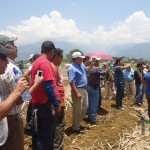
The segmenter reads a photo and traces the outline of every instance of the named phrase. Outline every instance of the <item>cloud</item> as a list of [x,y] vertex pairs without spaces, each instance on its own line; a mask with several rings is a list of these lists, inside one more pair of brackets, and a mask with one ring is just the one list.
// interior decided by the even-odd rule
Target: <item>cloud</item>
[[9,26],[4,30],[0,30],[0,34],[5,34],[9,36],[10,36],[14,35],[19,37],[17,41],[18,43],[16,44],[21,45],[32,44],[42,40],[49,39],[53,39],[61,41],[65,41],[75,43],[88,44],[86,45],[97,44],[106,44],[115,45],[120,44],[135,43],[150,42],[150,18],[146,17],[144,13],[145,12],[139,11],[141,12],[135,12],[129,16],[124,20],[122,22],[118,22],[118,23],[111,27],[109,31],[105,31],[105,28],[101,25],[91,33],[87,31],[83,31],[78,28],[77,27],[76,22],[72,19],[64,19],[58,11],[53,11],[48,15],[44,15],[40,17],[33,16],[31,17],[27,20],[22,21],[21,24],[14,26]]

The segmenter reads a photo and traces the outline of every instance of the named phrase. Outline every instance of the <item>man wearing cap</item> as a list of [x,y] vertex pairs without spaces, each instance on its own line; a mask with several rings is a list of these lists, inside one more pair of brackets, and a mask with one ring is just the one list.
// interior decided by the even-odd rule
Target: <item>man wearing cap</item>
[[[0,149],[9,149],[5,147],[7,146],[1,146],[4,145],[7,139],[8,135],[8,134],[10,131],[8,133],[8,127],[7,120],[6,116],[7,116],[11,109],[16,103],[20,97],[23,92],[28,88],[30,87],[25,79],[26,78],[23,78],[19,79],[13,90],[7,98],[2,100],[2,94],[0,94]],[[0,75],[5,73],[8,62],[9,63],[7,59],[7,56],[12,54],[16,52],[15,51],[4,47],[4,46],[0,44]],[[40,84],[42,80],[37,78],[35,84],[28,90],[31,92],[36,89],[36,87]],[[18,138],[16,142],[15,140],[16,144],[18,142]],[[1,85],[1,80],[0,83]]]
[[[2,146],[6,141],[8,136],[8,128],[7,119],[6,117],[9,112],[11,108],[16,102],[19,97],[27,87],[27,85],[26,87],[27,83],[26,80],[22,78],[22,79],[18,81],[17,85],[16,85],[14,90],[3,102],[2,100],[3,98],[1,93],[0,96],[0,149],[2,149],[1,145]],[[0,46],[0,75],[5,73],[5,72],[8,62],[6,55],[8,55],[13,53],[16,51],[11,50],[6,48],[1,45]]]
[[[57,92],[56,85],[54,79],[52,65],[50,61],[53,58],[55,47],[52,41],[46,41],[42,43],[41,50],[41,56],[38,58],[36,60],[32,66],[31,73],[31,80],[32,84],[34,83],[34,79],[36,74],[37,74],[38,70],[42,71],[44,80],[43,79],[42,85],[38,87],[36,91],[32,93],[32,97],[31,101],[33,108],[33,115],[34,121],[32,137],[32,146],[33,150],[37,150],[46,149],[52,150],[54,145],[54,141],[56,124],[56,115],[58,118],[61,114],[61,109],[59,105],[58,95],[56,95],[56,90]],[[55,109],[55,113],[54,115],[54,111]]]
[[141,106],[141,105],[143,102],[144,88],[142,84],[142,80],[144,67],[143,63],[137,63],[137,68],[134,72],[134,76],[136,88],[136,91],[134,105],[137,106]]
[[82,121],[85,114],[87,110],[88,104],[88,95],[86,89],[85,90],[87,83],[87,76],[86,78],[87,69],[82,63],[84,56],[80,53],[82,52],[75,52],[72,54],[72,58],[73,62],[68,69],[68,75],[69,81],[71,88],[71,93],[73,104],[73,117],[72,128],[75,133],[83,133],[82,129],[80,125],[81,121]]
[[88,110],[88,117],[91,124],[93,124],[98,125],[99,123],[96,118],[97,110],[99,104],[99,100],[101,96],[100,81],[100,75],[104,75],[105,73],[105,71],[103,71],[99,68],[99,64],[100,58],[96,57],[91,58],[94,60],[94,65],[88,76],[88,84],[87,88],[88,94],[88,103],[89,101]]
[[[13,106],[10,112],[7,116],[9,132],[8,138],[6,142],[3,147],[4,149],[8,149],[23,150],[24,148],[24,139],[23,124],[23,120],[21,114],[20,115],[23,101],[22,103],[22,98],[20,97],[16,103],[17,104]],[[15,76],[13,72],[13,69],[14,67],[21,73],[18,67],[14,64],[14,60],[17,56],[17,48],[14,43],[14,41],[18,38],[12,38],[2,35],[0,35],[0,44],[7,48],[12,50],[15,51],[15,52],[7,56],[8,58],[9,63],[7,66],[5,73],[2,75],[0,75],[0,82],[1,84],[0,89],[0,93],[2,93],[2,99],[6,99],[11,93],[15,84],[14,78]]]

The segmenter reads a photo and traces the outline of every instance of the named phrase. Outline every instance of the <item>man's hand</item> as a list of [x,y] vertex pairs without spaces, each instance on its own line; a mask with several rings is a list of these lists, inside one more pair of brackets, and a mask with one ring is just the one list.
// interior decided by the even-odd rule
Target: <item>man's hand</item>
[[65,104],[66,103],[62,102],[60,103],[59,104],[59,105],[61,109],[65,109]]
[[61,115],[61,110],[60,106],[58,107],[54,107],[56,117],[59,118]]
[[14,87],[14,93],[15,91],[18,95],[22,96],[21,95],[25,90],[29,88],[29,85],[26,79],[24,78],[26,77],[21,77],[23,78],[20,78]]
[[80,93],[78,92],[76,95],[77,99],[80,100],[81,100],[82,97]]
[[41,76],[35,75],[34,85],[37,87],[41,84],[43,80],[43,76]]

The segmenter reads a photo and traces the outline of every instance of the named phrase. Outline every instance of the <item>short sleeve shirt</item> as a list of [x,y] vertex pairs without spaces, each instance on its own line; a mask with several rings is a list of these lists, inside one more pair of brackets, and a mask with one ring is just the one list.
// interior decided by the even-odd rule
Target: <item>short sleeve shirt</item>
[[78,65],[80,64],[73,63],[68,69],[68,73],[69,83],[70,83],[74,82],[76,85],[76,87],[82,87],[86,85],[87,85],[87,78],[86,74],[87,72],[87,68],[84,68],[86,67],[82,64]]
[[[15,63],[13,61],[9,59],[9,64],[8,64],[4,74],[0,75],[0,87],[1,99],[4,100],[10,95],[14,88],[15,83],[16,84],[14,80],[15,74],[14,76],[13,70],[14,66],[21,74],[21,72],[17,66],[13,64]],[[22,108],[22,104],[20,105],[14,105],[11,110],[9,114],[7,115],[12,115],[20,113]]]
[[[34,84],[35,76],[36,75],[38,70],[41,70],[43,73],[43,81],[54,81],[54,77],[53,76],[51,63],[47,60],[45,56],[41,56],[37,59],[36,60],[32,66],[31,73],[31,82],[32,86]],[[31,104],[32,103],[46,103],[48,99],[48,98],[44,89],[44,87],[42,83],[32,94]]]
[[134,72],[135,84],[141,84],[141,80],[142,74],[140,70],[136,69]]
[[125,84],[125,80],[123,72],[121,68],[121,66],[115,66],[114,74],[115,82],[116,85],[121,83]]
[[149,72],[143,76],[143,80],[145,80],[148,86],[147,85],[146,92],[146,93],[149,97],[150,95],[150,72]]

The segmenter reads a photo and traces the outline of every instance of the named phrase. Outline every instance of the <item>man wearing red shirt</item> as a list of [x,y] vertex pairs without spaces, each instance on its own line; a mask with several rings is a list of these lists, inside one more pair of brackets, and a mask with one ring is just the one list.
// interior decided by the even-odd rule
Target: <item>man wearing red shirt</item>
[[[56,124],[56,116],[60,116],[61,112],[61,110],[59,106],[59,102],[58,97],[55,93],[56,89],[53,73],[53,69],[51,64],[50,61],[52,58],[54,53],[55,47],[52,41],[44,41],[41,47],[41,55],[34,63],[32,67],[31,74],[32,78],[31,81],[33,85],[34,83],[35,75],[37,74],[38,70],[42,71],[43,79],[43,83],[32,93],[32,97],[31,101],[33,108],[33,125],[32,142],[33,150],[39,150],[44,149],[51,150],[53,149],[55,132]],[[54,112],[55,109],[55,114]]]
[[60,67],[59,67],[63,59],[63,50],[59,48],[56,48],[55,52],[54,50],[54,55],[52,60],[53,64],[54,77],[56,84],[58,93],[60,98],[58,99],[61,101],[59,101],[61,109],[61,113],[62,112],[60,117],[58,118],[57,119],[56,124],[56,128],[54,144],[54,150],[61,150],[63,149],[64,141],[64,132],[65,120],[64,103],[65,94],[64,91],[64,85],[62,79]]

